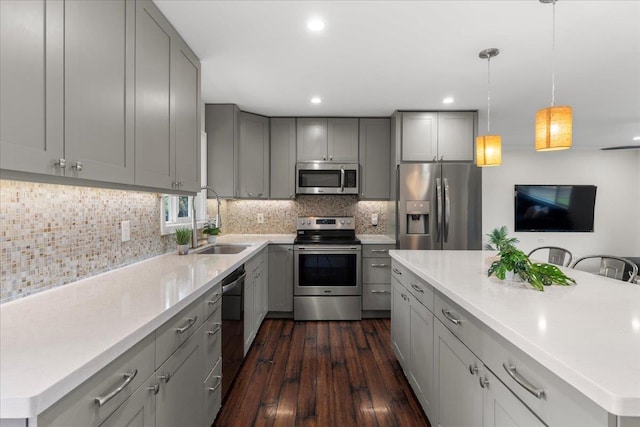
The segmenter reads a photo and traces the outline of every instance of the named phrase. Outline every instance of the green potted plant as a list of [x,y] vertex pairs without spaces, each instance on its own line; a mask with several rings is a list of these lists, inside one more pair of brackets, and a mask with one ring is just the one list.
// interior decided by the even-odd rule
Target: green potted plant
[[221,230],[212,223],[208,221],[204,225],[202,229],[202,233],[207,236],[207,239],[208,243],[215,244],[216,242],[216,236],[220,234]]
[[546,263],[533,263],[525,253],[514,246],[519,240],[507,236],[507,228],[504,226],[499,229],[495,229],[488,235],[490,243],[486,248],[492,250],[498,249],[498,259],[494,260],[488,270],[488,277],[493,275],[502,280],[512,277],[519,277],[522,281],[526,281],[539,291],[544,291],[544,287],[554,284],[562,286],[568,286],[576,283],[574,279],[567,276],[556,266]]
[[178,255],[184,255],[188,254],[191,241],[191,229],[187,228],[176,228],[175,233],[174,239],[176,242],[178,251]]

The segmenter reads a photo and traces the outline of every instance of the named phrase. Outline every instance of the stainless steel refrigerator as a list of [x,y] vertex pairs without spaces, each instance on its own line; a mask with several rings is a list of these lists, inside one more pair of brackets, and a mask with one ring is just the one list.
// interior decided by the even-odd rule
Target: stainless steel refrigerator
[[397,204],[398,248],[405,249],[437,250],[442,249],[450,250],[482,249],[482,178],[481,169],[474,164],[423,163],[425,164],[400,164],[398,171],[398,197]]

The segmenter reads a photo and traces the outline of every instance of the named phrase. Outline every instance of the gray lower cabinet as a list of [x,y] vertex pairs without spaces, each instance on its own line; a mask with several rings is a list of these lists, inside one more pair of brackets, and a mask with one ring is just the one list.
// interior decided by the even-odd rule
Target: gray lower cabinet
[[100,1],[65,1],[64,42],[64,120],[66,176],[107,182],[134,184],[134,97],[135,55],[135,3],[126,0]]
[[402,160],[427,162],[438,161],[451,161],[472,162],[474,158],[474,136],[476,132],[476,112],[402,112]]
[[483,404],[483,421],[482,425],[485,427],[519,427],[521,426],[542,427],[546,425],[539,419],[511,393],[509,389],[489,370],[485,369],[478,383],[482,382]]
[[257,199],[269,199],[269,118],[245,112],[240,112],[240,133],[239,144],[238,173],[239,187],[237,197]]
[[295,196],[295,191],[296,135],[296,118],[270,118],[270,199],[293,199]]
[[358,163],[358,118],[297,118],[297,162],[312,161],[325,161]]
[[256,336],[260,326],[266,315],[268,310],[268,250],[266,248],[245,263],[245,272],[246,276],[245,280],[244,301],[244,356],[247,353]]
[[155,375],[152,375],[112,414],[99,427],[119,427],[123,426],[154,427],[156,424],[156,390],[160,391],[155,380]]
[[51,175],[63,176],[65,170],[59,162],[61,158],[64,164],[64,113],[63,109],[64,89],[64,6],[62,2],[2,0],[0,7],[0,169]]
[[294,263],[293,245],[272,245],[269,245],[269,253],[268,257],[269,261],[268,281],[269,285],[268,300],[268,310],[272,312],[293,312]]
[[391,259],[389,255],[389,250],[394,249],[396,245],[374,244],[363,244],[362,261],[362,308],[365,316],[372,311],[387,311],[391,309]]
[[389,200],[390,196],[390,164],[389,160],[390,156],[390,120],[385,118],[380,119],[360,119],[359,145],[360,175],[360,199],[377,200]]

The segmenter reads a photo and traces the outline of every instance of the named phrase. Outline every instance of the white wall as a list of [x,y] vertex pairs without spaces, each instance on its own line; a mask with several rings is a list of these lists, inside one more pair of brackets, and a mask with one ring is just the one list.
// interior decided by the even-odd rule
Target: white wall
[[[565,247],[576,257],[592,254],[604,253],[622,256],[640,256],[640,154],[639,150],[617,151],[581,151],[574,149],[566,151],[536,153],[533,149],[526,151],[506,149],[503,153],[503,162],[502,166],[483,169],[483,234],[487,233],[496,228],[506,224],[511,233],[520,240],[519,248],[526,252],[536,247],[549,245]],[[533,233],[514,233],[514,184],[588,184],[597,186],[594,233],[563,233],[555,232]]]

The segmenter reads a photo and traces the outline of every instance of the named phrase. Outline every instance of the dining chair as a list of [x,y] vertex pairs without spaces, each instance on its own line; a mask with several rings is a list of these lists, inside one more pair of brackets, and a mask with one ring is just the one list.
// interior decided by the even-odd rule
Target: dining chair
[[[599,271],[598,272],[599,275],[629,282],[634,283],[638,272],[638,266],[628,259],[616,256],[608,255],[589,255],[591,256],[580,257],[572,266],[572,268],[576,268],[576,266],[586,260],[593,259],[600,259]],[[624,278],[625,266],[628,271],[629,277],[626,279]]]
[[552,246],[544,246],[533,249],[528,255],[530,257],[535,253],[539,251],[543,251],[548,250],[548,261],[549,263],[561,266],[570,266],[572,259],[572,255],[570,251],[566,249],[560,247]]

